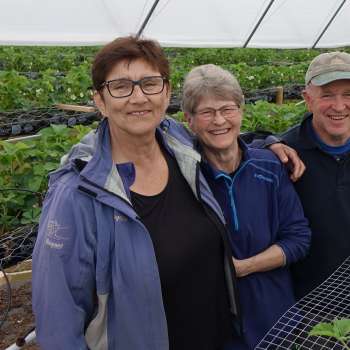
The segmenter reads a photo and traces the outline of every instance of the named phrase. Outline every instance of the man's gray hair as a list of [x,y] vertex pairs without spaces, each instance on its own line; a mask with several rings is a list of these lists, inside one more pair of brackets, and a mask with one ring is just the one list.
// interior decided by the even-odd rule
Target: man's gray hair
[[200,102],[201,99],[205,97],[214,97],[224,99],[233,100],[238,106],[242,106],[244,103],[244,98],[242,90],[236,78],[228,71],[214,64],[208,64],[196,67],[189,72],[185,79],[183,88],[182,101],[182,110],[187,113],[194,114],[196,108]]

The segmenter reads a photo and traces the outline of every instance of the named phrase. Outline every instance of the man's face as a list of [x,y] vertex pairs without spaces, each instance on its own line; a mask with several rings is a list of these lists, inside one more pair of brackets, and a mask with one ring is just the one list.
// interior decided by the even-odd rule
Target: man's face
[[315,86],[311,84],[307,86],[303,94],[305,100],[309,111],[313,113],[313,119],[312,121],[314,129],[323,142],[331,146],[339,146],[345,144],[350,137],[350,80],[337,80],[322,86]]

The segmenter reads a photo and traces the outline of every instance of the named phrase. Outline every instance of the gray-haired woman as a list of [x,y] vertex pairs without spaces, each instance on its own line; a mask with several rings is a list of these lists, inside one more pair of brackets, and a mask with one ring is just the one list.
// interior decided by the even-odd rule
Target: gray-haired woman
[[210,64],[194,68],[186,77],[183,90],[183,108],[190,127],[198,139],[198,146],[202,156],[201,169],[224,213],[228,226],[233,259],[238,278],[238,289],[242,314],[243,334],[235,339],[231,349],[253,349],[261,337],[294,302],[293,288],[288,266],[306,255],[310,241],[310,231],[298,197],[288,177],[287,171],[274,154],[267,150],[249,148],[240,138],[240,129],[243,115],[244,97],[239,83],[231,73],[217,66]]

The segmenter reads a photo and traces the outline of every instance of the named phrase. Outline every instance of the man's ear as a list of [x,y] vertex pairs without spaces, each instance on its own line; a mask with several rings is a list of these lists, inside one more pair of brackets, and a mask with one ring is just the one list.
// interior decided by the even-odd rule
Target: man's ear
[[305,88],[302,92],[302,95],[304,99],[306,106],[309,112],[312,112],[311,107],[311,100],[312,98],[309,93]]
[[109,117],[106,114],[106,110],[105,103],[103,97],[100,92],[96,91],[95,91],[93,95],[93,99],[96,106],[104,118],[105,117]]

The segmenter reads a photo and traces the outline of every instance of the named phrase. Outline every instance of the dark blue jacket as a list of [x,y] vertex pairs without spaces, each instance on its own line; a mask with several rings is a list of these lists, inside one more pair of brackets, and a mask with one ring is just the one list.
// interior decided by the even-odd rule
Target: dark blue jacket
[[306,170],[302,177],[295,184],[295,188],[302,202],[305,214],[309,221],[313,234],[312,244],[307,258],[293,266],[292,273],[296,296],[299,300],[315,288],[333,273],[350,254],[350,152],[341,156],[333,156],[324,152],[310,135],[307,128],[312,119],[312,114],[307,113],[302,123],[292,128],[282,135],[283,140],[297,151],[306,166]]
[[240,146],[243,152],[242,162],[234,174],[226,174],[211,167],[208,163],[202,162],[202,170],[216,198],[223,210],[230,229],[230,240],[234,257],[238,259],[245,259],[262,252],[275,243],[282,248],[286,258],[286,266],[266,272],[256,273],[238,279],[238,289],[242,316],[243,332],[243,337],[236,339],[233,349],[253,349],[257,343],[287,309],[295,302],[289,269],[289,265],[301,259],[306,255],[310,242],[311,233],[298,197],[284,167],[270,151],[249,148],[240,140]]

